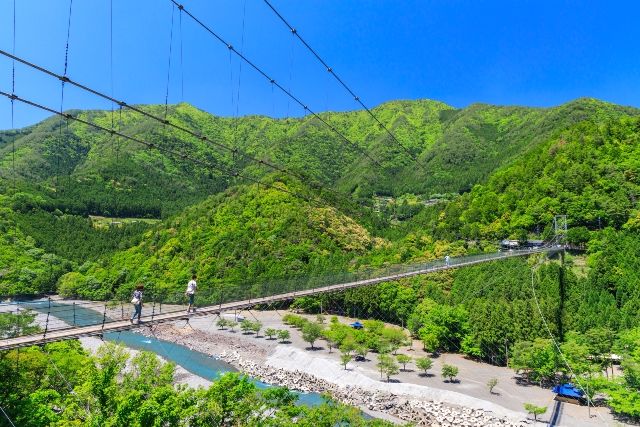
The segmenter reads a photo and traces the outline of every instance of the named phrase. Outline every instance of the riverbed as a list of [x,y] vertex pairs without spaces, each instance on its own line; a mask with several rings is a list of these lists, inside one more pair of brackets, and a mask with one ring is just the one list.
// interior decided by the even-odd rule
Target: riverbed
[[[137,351],[147,351],[152,352],[164,359],[178,365],[177,375],[181,382],[194,386],[201,385],[206,386],[226,372],[238,372],[236,368],[215,355],[207,354],[170,341],[161,339],[152,335],[129,331],[122,331],[118,332],[108,332],[103,335],[102,340],[116,343]],[[26,309],[32,309],[42,315],[49,313],[51,322],[63,322],[68,325],[84,326],[101,323],[104,313],[76,305],[73,310],[69,310],[70,304],[52,300],[50,307],[48,301],[21,302],[20,307]],[[298,402],[310,406],[321,404],[323,400],[321,395],[317,393],[298,393]],[[81,342],[89,349],[95,351],[97,338],[81,338]],[[271,386],[254,378],[255,383],[262,389]],[[182,370],[192,374],[190,379]]]

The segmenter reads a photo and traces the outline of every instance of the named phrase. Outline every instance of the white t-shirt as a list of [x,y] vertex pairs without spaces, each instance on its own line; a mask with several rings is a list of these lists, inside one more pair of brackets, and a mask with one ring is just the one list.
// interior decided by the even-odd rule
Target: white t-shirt
[[197,286],[196,281],[192,279],[188,283],[186,294],[193,294],[196,292]]

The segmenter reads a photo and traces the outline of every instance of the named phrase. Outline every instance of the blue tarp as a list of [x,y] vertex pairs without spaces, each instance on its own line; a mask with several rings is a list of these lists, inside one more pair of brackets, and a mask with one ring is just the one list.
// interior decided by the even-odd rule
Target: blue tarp
[[363,324],[358,321],[355,322],[349,325],[355,329],[361,329],[365,326]]
[[560,395],[576,398],[581,398],[584,396],[584,392],[578,388],[569,383],[565,383],[567,384],[557,385],[553,387],[552,391]]

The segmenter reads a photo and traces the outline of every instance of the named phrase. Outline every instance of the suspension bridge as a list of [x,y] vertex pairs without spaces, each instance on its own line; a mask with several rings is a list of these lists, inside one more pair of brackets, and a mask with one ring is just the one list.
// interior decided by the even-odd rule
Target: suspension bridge
[[[107,301],[99,303],[89,301],[70,304],[67,310],[75,310],[80,307],[103,311],[102,321],[87,325],[81,326],[53,321],[51,314],[51,299],[44,301],[45,305],[40,308],[40,313],[46,313],[44,324],[44,331],[33,334],[8,338],[0,340],[0,350],[6,350],[89,336],[100,336],[105,333],[126,330],[142,326],[150,326],[162,323],[185,320],[195,316],[219,315],[224,312],[244,309],[309,296],[342,291],[458,268],[517,257],[529,256],[535,254],[549,254],[564,251],[565,247],[554,242],[541,247],[466,256],[423,263],[393,266],[388,268],[301,280],[296,280],[252,286],[230,286],[208,295],[199,295],[198,299],[205,299],[209,304],[191,313],[186,313],[183,307],[167,303],[173,301],[170,297],[147,299],[141,324],[134,324],[127,320],[110,318],[107,314],[109,308],[123,307],[124,302]],[[0,303],[0,312],[15,311],[20,310],[20,302]]]

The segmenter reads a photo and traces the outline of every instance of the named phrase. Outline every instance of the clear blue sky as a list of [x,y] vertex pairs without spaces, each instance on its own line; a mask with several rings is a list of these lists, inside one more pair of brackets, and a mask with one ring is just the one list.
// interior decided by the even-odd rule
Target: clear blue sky
[[[389,100],[429,98],[460,107],[479,102],[507,105],[553,106],[578,97],[588,96],[626,105],[640,106],[640,3],[629,1],[468,1],[454,0],[427,1],[271,0],[280,11],[370,107]],[[356,104],[288,31],[261,0],[184,0],[185,6],[318,112],[356,109]],[[217,115],[260,114],[275,116],[298,116],[303,113],[253,71],[233,57],[230,63],[229,52],[186,16],[182,16],[182,38],[176,9],[169,103],[184,101]],[[163,103],[166,84],[172,5],[168,0],[114,0],[113,69],[114,95],[130,103]],[[109,27],[109,0],[74,0],[72,12],[68,76],[110,94]],[[59,72],[63,71],[68,0],[17,0],[17,55]],[[16,72],[16,93],[58,109],[60,105],[60,83],[18,65]],[[0,0],[0,49],[12,50],[12,0]],[[64,108],[110,108],[108,104],[70,87],[66,88]],[[16,127],[31,124],[47,116],[29,107],[16,107]],[[0,57],[0,89],[10,91],[11,62]],[[0,129],[10,128],[9,100],[0,99]],[[183,65],[180,69],[180,39],[183,45]],[[184,76],[184,97],[179,86]]]

